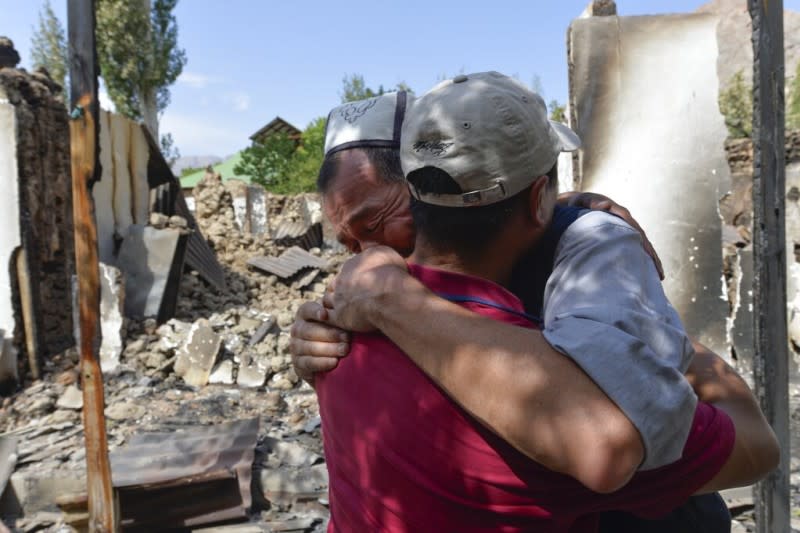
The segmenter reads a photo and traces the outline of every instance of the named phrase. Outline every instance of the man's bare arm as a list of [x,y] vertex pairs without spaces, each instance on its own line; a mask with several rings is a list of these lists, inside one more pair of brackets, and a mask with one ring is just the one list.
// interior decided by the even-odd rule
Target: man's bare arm
[[[388,260],[383,254],[394,254],[386,248],[370,250],[349,261],[338,281],[357,278],[360,287],[369,286],[372,293],[358,292],[357,299],[350,301],[336,300],[332,292],[326,297],[331,321],[344,329],[360,331],[378,328],[394,341],[428,375],[467,411],[519,450],[550,469],[570,475],[596,492],[610,492],[624,485],[642,462],[644,450],[638,431],[616,406],[578,366],[550,346],[539,331],[507,325],[478,315],[438,297],[409,275],[401,258]],[[587,452],[587,443],[591,443],[591,452]]]
[[697,492],[706,493],[738,486],[745,486],[756,482],[778,466],[780,451],[776,436],[764,417],[754,396],[745,382],[725,361],[702,345],[694,342],[695,355],[686,375],[701,401],[712,404],[726,413],[733,420],[736,431],[735,444],[730,457],[718,474]]

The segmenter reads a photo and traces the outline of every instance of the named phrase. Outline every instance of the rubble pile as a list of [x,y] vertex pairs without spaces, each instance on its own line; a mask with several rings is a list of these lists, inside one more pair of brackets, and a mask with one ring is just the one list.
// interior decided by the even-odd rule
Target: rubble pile
[[[327,282],[347,256],[340,248],[314,248],[309,251],[328,266],[305,268],[285,278],[249,267],[247,261],[255,256],[277,257],[291,248],[274,242],[270,232],[256,235],[240,231],[236,223],[231,193],[212,176],[200,183],[195,191],[197,224],[224,267],[227,291],[217,291],[192,270],[182,276],[175,316],[161,325],[153,317],[141,320],[124,319],[124,345],[118,366],[105,377],[109,450],[113,454],[135,435],[258,417],[261,430],[253,468],[254,490],[251,522],[284,531],[325,531],[327,514],[327,476],[322,456],[318,408],[313,390],[294,374],[288,350],[289,330],[301,302],[322,296]],[[11,524],[19,517],[18,527],[30,528],[65,523],[54,504],[57,494],[85,490],[85,456],[80,415],[82,404],[76,351],[71,349],[44,361],[45,379],[27,384],[17,395],[4,399],[0,411],[0,439],[17,438],[16,467],[9,483],[13,490],[0,500],[0,516]],[[271,225],[287,220],[303,223],[314,208],[314,197],[274,197],[270,199]],[[185,229],[185,220],[153,213],[150,226]],[[12,491],[16,502],[6,501]]]
[[[154,317],[141,320],[123,319],[123,345],[119,363],[105,377],[107,431],[112,461],[153,431],[162,436],[197,427],[222,428],[231,421],[257,419],[259,431],[252,471],[252,504],[249,516],[253,531],[325,531],[327,518],[327,476],[320,435],[320,421],[315,392],[294,374],[288,350],[289,332],[296,310],[305,301],[319,297],[348,254],[330,243],[304,251],[278,236],[277,228],[293,225],[309,228],[322,220],[316,195],[266,196],[267,229],[259,234],[241,230],[232,193],[215,175],[208,175],[194,191],[198,227],[224,267],[226,291],[216,290],[192,270],[182,274],[175,316],[161,324]],[[75,349],[69,349],[44,360],[44,379],[25,383],[23,389],[0,403],[0,464],[15,465],[0,503],[0,518],[24,531],[59,530],[78,524],[69,512],[62,513],[55,503],[64,496],[85,491],[85,454],[80,413],[83,402]],[[728,227],[725,234],[731,258],[750,244],[749,183],[752,170],[752,147],[734,141],[728,147],[735,188],[719,207]],[[153,213],[149,221],[151,227],[189,231],[186,219]],[[746,495],[730,504],[746,510],[738,516],[742,529],[751,527],[752,500]],[[285,272],[272,273],[252,265],[273,264],[283,256],[295,260]],[[792,460],[793,497],[797,499],[796,485],[800,484],[800,461]],[[303,253],[314,257],[316,261],[302,264]],[[800,135],[791,139],[800,148]],[[4,482],[0,467],[0,488]]]

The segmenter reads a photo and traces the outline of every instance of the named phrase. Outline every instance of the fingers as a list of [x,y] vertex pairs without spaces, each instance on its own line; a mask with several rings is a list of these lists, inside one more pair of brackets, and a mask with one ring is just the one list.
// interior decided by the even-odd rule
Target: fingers
[[332,325],[311,321],[307,321],[298,319],[291,327],[290,334],[292,339],[329,343],[344,342],[348,342],[349,338],[348,333]]
[[323,305],[319,302],[313,301],[307,301],[300,306],[296,314],[296,321],[302,322],[303,321],[327,321],[327,312]]
[[322,305],[323,305],[328,316],[327,316],[326,320],[330,320],[330,310],[334,309],[334,293],[331,291],[327,291],[323,296],[322,301]]
[[299,377],[311,383],[315,374],[319,372],[327,372],[334,369],[338,364],[338,358],[328,358],[308,356],[293,356],[292,360],[295,372]]

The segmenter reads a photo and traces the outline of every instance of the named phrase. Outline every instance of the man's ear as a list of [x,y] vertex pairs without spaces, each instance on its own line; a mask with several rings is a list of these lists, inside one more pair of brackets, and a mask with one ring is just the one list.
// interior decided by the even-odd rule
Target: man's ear
[[549,178],[547,175],[536,178],[531,188],[529,199],[529,214],[538,226],[545,226],[550,221],[552,206],[549,205],[548,196],[548,190]]

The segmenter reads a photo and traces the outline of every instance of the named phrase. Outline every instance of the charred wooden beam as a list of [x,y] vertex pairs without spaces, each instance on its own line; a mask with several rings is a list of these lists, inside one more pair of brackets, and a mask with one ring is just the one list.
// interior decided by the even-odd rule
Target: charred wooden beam
[[97,233],[91,188],[100,175],[98,152],[98,128],[99,108],[97,96],[98,73],[95,42],[95,13],[93,0],[69,0],[68,5],[68,19],[71,111],[70,134],[74,225],[79,327],[78,343],[84,400],[83,411],[84,432],[86,441],[87,487],[90,531],[109,532],[118,531],[114,494],[112,486],[104,413],[104,391],[99,359],[100,334],[99,327],[100,290]]
[[765,415],[777,435],[781,448],[780,466],[758,485],[755,491],[757,528],[760,533],[790,532],[790,495],[789,486],[790,458],[786,281],[785,223],[784,77],[783,0],[748,0],[753,29],[754,65],[753,89],[754,105],[753,129],[754,155],[753,205],[754,209],[753,235],[754,259],[754,313],[755,352],[754,363],[755,391]]

